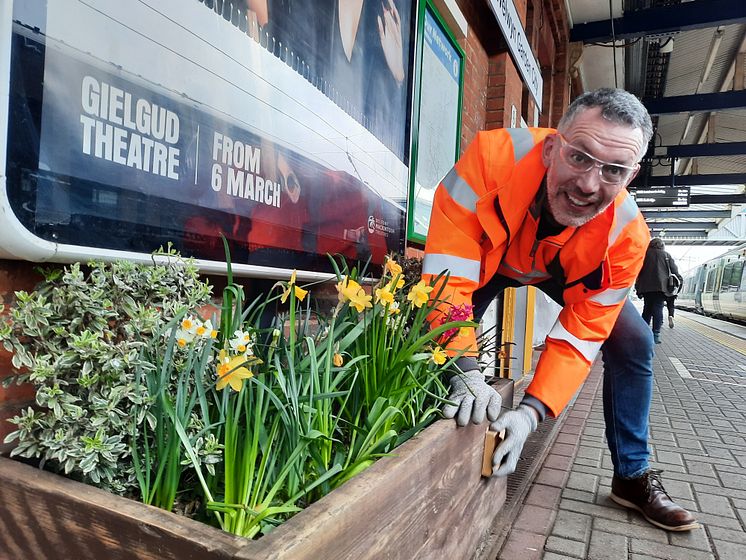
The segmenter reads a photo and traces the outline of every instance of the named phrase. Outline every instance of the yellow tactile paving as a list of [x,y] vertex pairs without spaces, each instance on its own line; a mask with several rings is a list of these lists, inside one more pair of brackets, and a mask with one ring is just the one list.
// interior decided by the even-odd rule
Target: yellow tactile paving
[[681,316],[677,321],[685,322],[687,328],[691,329],[716,342],[740,353],[746,356],[746,342],[742,339],[717,330],[698,322]]

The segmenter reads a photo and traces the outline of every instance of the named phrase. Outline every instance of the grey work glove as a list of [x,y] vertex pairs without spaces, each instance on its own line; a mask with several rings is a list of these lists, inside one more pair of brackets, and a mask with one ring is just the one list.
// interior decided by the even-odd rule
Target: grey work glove
[[503,441],[499,444],[492,457],[493,475],[498,476],[504,476],[514,472],[523,447],[529,434],[536,430],[538,423],[538,413],[531,407],[521,403],[515,410],[506,411],[490,426],[490,430],[497,432],[506,431]]
[[501,396],[491,387],[486,382],[484,376],[479,370],[471,370],[453,376],[450,380],[450,391],[448,399],[454,403],[444,406],[442,411],[445,418],[456,418],[457,425],[464,426],[468,423],[470,418],[473,423],[478,424],[484,421],[485,415],[491,421],[497,420],[502,402]]

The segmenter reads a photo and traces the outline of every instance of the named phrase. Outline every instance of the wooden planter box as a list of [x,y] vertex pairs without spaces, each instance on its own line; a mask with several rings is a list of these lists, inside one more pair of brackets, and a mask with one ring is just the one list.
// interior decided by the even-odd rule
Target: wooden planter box
[[[441,420],[397,449],[395,454],[381,460],[268,535],[256,541],[236,537],[209,526],[10,460],[0,457],[0,557],[11,559],[48,558],[195,560],[209,559],[263,560],[395,558],[472,558],[506,499],[506,479],[480,478],[485,425],[457,428],[453,421]],[[512,402],[512,384],[500,385],[504,402]]]

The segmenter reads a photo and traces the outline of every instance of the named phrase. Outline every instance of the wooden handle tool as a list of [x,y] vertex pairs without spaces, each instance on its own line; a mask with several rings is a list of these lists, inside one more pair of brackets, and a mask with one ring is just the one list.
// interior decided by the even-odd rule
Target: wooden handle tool
[[496,448],[504,437],[505,431],[497,432],[487,429],[485,436],[485,441],[481,475],[485,477],[490,477],[492,474],[492,457]]

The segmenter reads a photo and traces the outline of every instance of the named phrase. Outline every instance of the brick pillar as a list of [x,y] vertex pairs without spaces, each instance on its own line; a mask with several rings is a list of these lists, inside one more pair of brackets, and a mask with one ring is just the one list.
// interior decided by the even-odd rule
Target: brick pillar
[[[2,443],[6,435],[16,429],[15,425],[8,423],[7,419],[17,415],[22,408],[33,404],[35,392],[33,386],[29,384],[20,385],[12,384],[6,388],[1,385],[12,373],[11,359],[12,355],[0,346],[0,454],[6,454],[14,446]],[[3,315],[7,314],[15,303],[15,291],[31,291],[42,278],[32,269],[37,265],[23,261],[0,260],[0,303],[5,306]]]
[[513,4],[515,8],[524,30],[527,28],[528,0],[512,0]]
[[552,127],[556,125],[551,119],[552,114],[551,111],[552,104],[554,83],[553,76],[553,71],[551,66],[544,66],[540,69],[542,70],[543,86],[543,102],[542,104],[543,110],[540,116],[539,126],[544,127]]
[[508,52],[502,52],[490,58],[487,94],[487,113],[485,127],[491,129],[511,126],[511,107],[515,106],[517,113],[517,127],[520,118],[523,86],[520,76]]
[[461,122],[461,154],[465,150],[478,131],[483,130],[485,126],[486,94],[488,78],[488,62],[487,55],[476,34],[470,31],[465,38],[459,42],[465,53],[464,86]]
[[568,49],[568,44],[557,44],[556,47],[553,79],[553,94],[551,110],[551,126],[556,126],[565,110],[568,106],[570,101],[570,85]]

